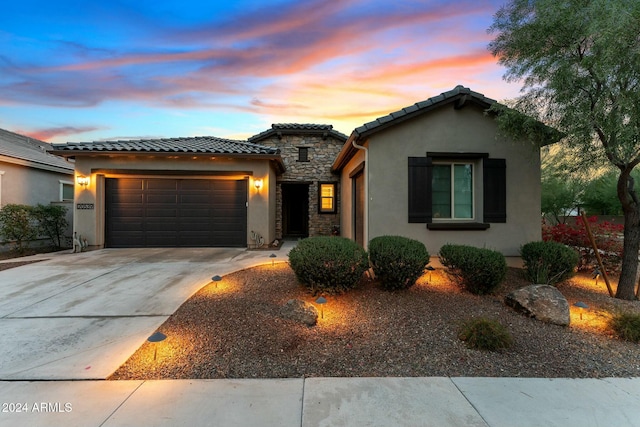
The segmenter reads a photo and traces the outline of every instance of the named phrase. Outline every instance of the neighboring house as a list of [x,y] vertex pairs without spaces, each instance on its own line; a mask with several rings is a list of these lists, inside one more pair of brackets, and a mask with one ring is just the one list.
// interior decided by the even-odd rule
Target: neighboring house
[[340,217],[339,184],[339,177],[331,171],[332,164],[348,137],[332,129],[332,125],[302,124],[274,124],[271,129],[249,138],[250,142],[272,147],[278,148],[285,167],[285,172],[277,176],[276,187],[276,238],[280,239],[284,238],[329,235],[339,232]]
[[494,101],[460,86],[453,90],[368,123],[354,131],[349,138],[326,125],[306,124],[273,124],[272,128],[243,141],[204,137],[56,144],[52,153],[74,159],[78,181],[75,190],[75,228],[93,247],[200,246],[255,247],[257,242],[269,243],[282,238],[342,234],[365,246],[371,238],[386,234],[402,235],[423,241],[434,255],[444,243],[461,243],[496,249],[508,255],[517,255],[520,245],[540,238],[540,146],[510,141],[498,135],[495,120],[484,112]]
[[42,141],[8,131],[0,128],[0,207],[9,204],[18,204],[33,205],[42,204],[47,205],[53,202],[72,202],[74,191],[74,165],[63,158],[50,154],[51,145]]
[[540,215],[540,146],[556,141],[544,141],[539,145],[507,139],[499,134],[495,120],[486,111],[495,101],[459,85],[452,90],[387,115],[354,130],[333,165],[333,170],[341,175],[342,214],[341,219],[342,234],[364,245],[372,238],[384,235],[403,235],[423,242],[431,254],[436,254],[442,245],[449,243],[465,244],[497,250],[508,256],[517,256],[521,245],[541,238]]

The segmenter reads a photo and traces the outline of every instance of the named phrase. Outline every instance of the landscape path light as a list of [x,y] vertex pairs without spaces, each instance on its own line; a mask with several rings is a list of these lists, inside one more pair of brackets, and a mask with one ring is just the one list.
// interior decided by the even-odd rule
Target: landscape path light
[[323,313],[323,307],[327,302],[326,298],[325,298],[322,296],[318,297],[315,302],[320,306],[321,310],[321,316],[322,320],[324,318]]
[[147,341],[154,344],[154,361],[156,360],[157,356],[157,347],[158,343],[163,341],[167,338],[166,335],[158,331],[155,332],[155,333],[148,337]]
[[598,284],[598,280],[601,274],[600,269],[596,267],[593,273],[592,279],[593,277],[595,280],[595,285],[597,286]]
[[212,281],[215,283],[215,287],[217,290],[218,286],[218,281],[219,283],[222,279],[221,276],[217,275],[216,275],[212,277]]
[[275,262],[275,258],[278,257],[273,253],[268,257],[272,258],[272,266],[273,266]]
[[583,311],[587,310],[589,307],[587,304],[581,301],[579,301],[573,304],[573,305],[579,309],[580,316],[580,320],[582,320],[582,317]]
[[429,284],[433,283],[432,282],[432,272],[435,271],[435,268],[430,265],[429,264],[426,268],[429,272]]

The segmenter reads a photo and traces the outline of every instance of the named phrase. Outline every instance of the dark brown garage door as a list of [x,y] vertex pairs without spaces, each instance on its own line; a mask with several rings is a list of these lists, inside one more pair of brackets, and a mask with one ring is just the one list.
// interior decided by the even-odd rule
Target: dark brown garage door
[[111,247],[246,247],[246,216],[247,184],[245,180],[132,178],[128,179],[106,179],[106,246]]

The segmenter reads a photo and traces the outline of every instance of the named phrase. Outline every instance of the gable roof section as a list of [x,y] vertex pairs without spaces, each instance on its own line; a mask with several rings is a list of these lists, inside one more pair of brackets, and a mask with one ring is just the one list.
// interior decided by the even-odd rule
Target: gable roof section
[[324,139],[330,136],[342,141],[347,141],[347,136],[333,129],[333,125],[321,124],[308,124],[286,123],[281,123],[279,124],[272,124],[271,128],[265,131],[253,136],[248,139],[251,142],[258,142],[269,138],[275,135],[280,139],[284,135],[319,135]]
[[442,93],[439,95],[414,104],[367,123],[355,129],[349,137],[332,166],[332,170],[337,171],[344,167],[351,158],[356,153],[357,149],[353,146],[353,142],[362,141],[372,134],[410,119],[446,105],[451,104],[456,109],[460,109],[472,102],[486,110],[498,102],[461,85],[458,85],[452,90]]
[[46,142],[5,130],[0,128],[0,160],[11,163],[34,168],[68,174],[72,174],[75,166],[63,158],[47,153],[53,147]]

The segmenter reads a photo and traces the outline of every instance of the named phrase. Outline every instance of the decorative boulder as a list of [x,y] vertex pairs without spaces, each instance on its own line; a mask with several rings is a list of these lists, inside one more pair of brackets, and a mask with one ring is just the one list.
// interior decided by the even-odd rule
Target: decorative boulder
[[513,308],[517,311],[541,321],[564,326],[568,326],[570,322],[570,314],[568,301],[555,287],[548,285],[531,285],[514,291],[505,297],[505,304]]
[[282,317],[302,323],[308,326],[313,326],[317,323],[318,313],[317,309],[313,305],[305,303],[303,300],[291,299],[281,308],[280,313]]

